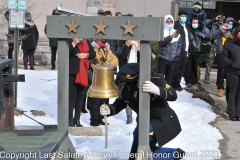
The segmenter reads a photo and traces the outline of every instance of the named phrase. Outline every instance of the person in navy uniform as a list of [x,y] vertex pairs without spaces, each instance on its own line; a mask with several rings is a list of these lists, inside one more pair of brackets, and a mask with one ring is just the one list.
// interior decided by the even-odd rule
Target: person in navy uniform
[[[180,123],[176,114],[173,109],[171,109],[167,101],[175,101],[177,98],[177,94],[166,82],[163,75],[159,74],[151,74],[151,81],[146,81],[141,88],[144,92],[148,92],[151,97],[150,104],[150,112],[149,143],[152,153],[170,153],[169,159],[174,160],[181,159],[178,157],[183,157],[185,152],[179,148],[175,149],[171,148],[165,148],[161,147],[173,139],[181,132],[181,128]],[[139,63],[129,63],[122,66],[118,74],[116,79],[123,79],[122,83],[117,87],[119,87],[120,95],[111,105],[102,104],[100,108],[100,113],[103,115],[112,116],[117,114],[128,106],[137,113],[137,123],[138,123],[139,107],[139,82],[138,84],[139,76]],[[133,141],[130,155],[137,153],[138,145],[138,124],[137,126],[133,133]],[[135,159],[135,157],[130,157],[129,160]],[[158,146],[155,144],[158,143]]]

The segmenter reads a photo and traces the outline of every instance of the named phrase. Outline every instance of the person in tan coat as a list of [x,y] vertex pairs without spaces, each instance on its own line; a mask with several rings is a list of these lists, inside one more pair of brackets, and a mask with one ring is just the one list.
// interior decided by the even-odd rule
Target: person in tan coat
[[[92,45],[96,53],[96,55],[94,59],[92,59],[91,66],[93,69],[94,67],[94,66],[101,63],[101,58],[106,58],[105,64],[106,63],[110,64],[113,68],[117,68],[118,64],[118,59],[112,52],[108,43],[101,39],[95,39],[92,43]],[[87,107],[90,111],[90,117],[91,115],[90,121],[90,125],[93,126],[105,125],[104,121],[103,123],[103,118],[100,114],[100,108],[101,104],[105,103],[108,104],[109,99],[103,99],[88,97],[87,103]]]

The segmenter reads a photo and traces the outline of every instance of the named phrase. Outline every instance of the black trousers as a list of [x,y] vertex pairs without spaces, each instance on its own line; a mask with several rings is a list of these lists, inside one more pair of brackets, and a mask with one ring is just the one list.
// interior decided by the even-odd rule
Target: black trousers
[[[35,49],[30,49],[28,50],[23,50],[23,57],[26,57],[30,59],[30,62],[32,57],[34,58]],[[34,60],[34,59],[33,58],[33,60]]]
[[8,43],[8,59],[12,59],[13,57],[14,43]]
[[75,109],[75,115],[80,115],[82,108],[83,104],[83,100],[85,93],[86,95],[87,86],[83,86],[75,83],[76,75],[69,75],[69,114],[73,114],[73,110]]
[[165,79],[167,82],[167,84],[171,85],[172,81],[172,77],[174,72],[174,62],[168,62],[160,58],[158,58],[158,73],[165,75]]
[[198,81],[197,76],[198,70],[198,66],[200,62],[201,58],[202,57],[198,56],[190,55],[187,61],[186,65],[186,69],[184,73],[184,77],[186,84],[196,84]]
[[229,89],[228,100],[228,105],[227,112],[231,118],[238,117],[240,117],[240,75],[233,74],[228,72],[227,75]]
[[57,47],[51,47],[51,63],[52,67],[56,68],[55,67],[55,65],[56,57]]
[[105,103],[105,104],[109,104],[109,99],[103,99],[88,97],[87,103],[87,107],[90,112],[91,120],[92,121],[93,121],[97,122],[98,120],[103,118],[101,114],[100,113],[100,106]]
[[223,59],[220,58],[219,54],[217,54],[218,61],[218,65],[217,78],[216,83],[217,89],[224,89],[222,90],[226,89],[224,87],[224,79],[226,79],[227,71],[227,67],[224,62]]
[[181,79],[185,70],[185,67],[188,59],[187,54],[187,52],[183,51],[185,52],[183,52],[179,55],[178,60],[176,60],[174,67],[174,73],[172,79],[172,88],[177,88],[182,86],[180,84],[181,80]]

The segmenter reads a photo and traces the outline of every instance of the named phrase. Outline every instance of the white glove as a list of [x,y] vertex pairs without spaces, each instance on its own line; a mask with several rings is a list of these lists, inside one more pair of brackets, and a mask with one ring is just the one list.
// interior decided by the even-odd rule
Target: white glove
[[147,92],[152,93],[156,95],[160,95],[160,91],[158,87],[153,83],[150,81],[145,81],[145,83],[143,85],[143,92]]
[[102,104],[100,107],[100,114],[104,116],[108,115],[108,112],[109,108],[107,104]]

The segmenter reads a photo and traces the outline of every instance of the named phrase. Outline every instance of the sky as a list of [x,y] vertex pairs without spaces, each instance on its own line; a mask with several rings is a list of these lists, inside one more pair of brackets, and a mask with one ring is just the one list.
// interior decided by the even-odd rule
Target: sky
[[[180,92],[177,92],[178,96],[177,100],[173,102],[169,102],[170,107],[175,111],[180,121],[182,131],[175,139],[164,145],[164,147],[175,148],[180,148],[187,152],[184,159],[191,160],[209,160],[218,159],[222,156],[219,149],[219,140],[223,139],[223,137],[217,128],[210,125],[209,123],[213,121],[217,116],[211,109],[210,105],[198,98],[192,98],[192,94],[187,92],[186,89]],[[23,109],[27,115],[44,124],[57,124],[57,70],[25,70],[19,69],[18,74],[25,74],[25,82],[18,82],[18,94],[17,103],[18,108]],[[126,113],[125,110],[114,116],[108,117],[109,126],[108,127],[108,147],[105,149],[105,126],[100,126],[103,132],[103,136],[76,136],[69,134],[71,140],[76,151],[84,155],[84,160],[127,160],[133,138],[132,133],[136,126],[136,115],[133,111],[133,118],[134,120],[132,124],[126,125]],[[24,116],[15,116],[15,126],[39,126],[39,124]],[[90,116],[88,112],[87,114],[81,114],[81,124],[85,127],[90,127]],[[44,111],[45,116],[34,116],[29,110],[37,110]],[[110,98],[110,104],[114,101],[115,98]],[[181,85],[185,87],[183,79]]]

